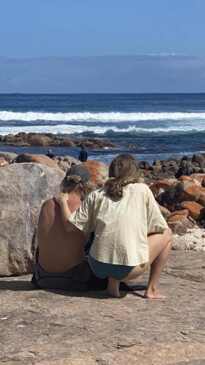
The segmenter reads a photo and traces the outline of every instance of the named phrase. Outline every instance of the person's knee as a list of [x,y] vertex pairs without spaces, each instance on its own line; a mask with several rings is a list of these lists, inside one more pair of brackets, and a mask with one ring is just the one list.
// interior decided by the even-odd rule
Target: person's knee
[[172,245],[173,237],[172,230],[169,228],[167,228],[165,232],[163,233],[165,233],[166,241],[167,245],[171,246]]

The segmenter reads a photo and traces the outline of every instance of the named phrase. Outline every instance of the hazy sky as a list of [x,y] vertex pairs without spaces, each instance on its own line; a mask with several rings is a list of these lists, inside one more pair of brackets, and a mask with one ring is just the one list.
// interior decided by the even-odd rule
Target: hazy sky
[[205,0],[0,0],[0,56],[13,57],[69,56],[110,55],[123,55],[173,53],[188,55],[205,56]]

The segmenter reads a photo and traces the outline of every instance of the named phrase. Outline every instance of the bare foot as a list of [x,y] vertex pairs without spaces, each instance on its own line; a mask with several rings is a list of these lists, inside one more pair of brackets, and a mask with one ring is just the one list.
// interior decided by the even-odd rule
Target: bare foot
[[121,283],[117,280],[113,278],[109,277],[108,280],[107,293],[108,291],[109,296],[117,298],[120,298],[121,297],[119,289],[119,284]]
[[146,292],[145,290],[144,297],[144,298],[153,300],[154,298],[154,300],[159,299],[157,300],[161,299],[165,299],[167,297],[163,295],[161,295],[158,291],[148,290]]

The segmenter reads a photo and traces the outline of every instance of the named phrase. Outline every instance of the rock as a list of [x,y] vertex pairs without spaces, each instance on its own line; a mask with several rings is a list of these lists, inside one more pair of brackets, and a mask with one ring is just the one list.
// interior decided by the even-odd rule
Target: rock
[[29,134],[27,140],[29,145],[34,146],[48,146],[52,145],[52,138],[49,137],[45,135],[35,134]]
[[181,184],[181,194],[179,194],[179,197],[181,201],[186,200],[194,201],[198,201],[200,197],[201,194],[205,193],[205,188],[199,186],[194,183],[189,182],[185,182]]
[[26,163],[21,164],[12,164],[0,169],[0,199],[1,203],[0,218],[0,276],[5,275],[16,275],[31,272],[34,246],[34,237],[40,209],[42,202],[56,194],[59,190],[59,186],[65,174],[59,169],[50,168],[42,164]]
[[187,219],[189,211],[185,209],[185,210],[178,211],[174,212],[168,217],[167,222],[173,233],[181,235],[186,233],[189,228],[193,228],[196,224],[196,223],[188,218]]
[[0,152],[0,157],[1,157],[5,158],[10,164],[17,156],[17,155],[16,153],[8,152]]
[[204,186],[205,180],[205,174],[203,173],[199,173],[201,174],[193,174],[189,177],[194,181],[195,181],[196,184],[196,180],[201,186]]
[[204,208],[205,206],[205,193],[201,193],[198,200],[199,204],[203,205]]
[[153,183],[149,186],[153,193],[156,198],[163,192],[171,187],[175,186],[177,184],[177,180],[175,179],[161,179],[163,180],[158,180]]
[[167,220],[168,218],[171,214],[171,212],[166,208],[160,205],[159,206],[160,210],[164,218]]
[[201,154],[194,154],[192,157],[192,163],[196,164],[197,165],[201,168],[205,168],[205,159],[203,155]]
[[7,160],[3,157],[0,157],[0,167],[3,167],[9,164]]
[[180,163],[178,171],[176,173],[175,177],[178,178],[183,175],[188,175],[188,176],[192,174],[194,172],[192,162],[187,159],[182,158],[181,162]]
[[58,165],[56,161],[50,158],[45,155],[41,155],[27,154],[19,154],[15,160],[16,163],[22,163],[26,162],[33,163],[37,163],[48,166],[49,167],[54,168],[58,168]]
[[205,208],[200,204],[196,202],[192,201],[184,201],[186,202],[182,202],[181,205],[182,208],[188,210],[190,216],[195,220],[201,220],[199,219],[203,218],[205,212]]
[[76,138],[69,138],[64,135],[57,135],[50,133],[27,133],[21,132],[14,135],[10,134],[5,136],[0,136],[0,140],[1,144],[21,146],[52,146],[75,147],[73,146],[79,147],[83,143],[86,147],[91,148],[112,148],[116,146],[110,141],[105,139],[95,138],[80,138],[82,139]]
[[204,268],[205,252],[196,252],[192,250],[184,252],[172,251],[165,269],[160,278],[161,290],[167,299],[155,301],[142,300],[143,288],[147,283],[147,274],[138,280],[135,292],[128,292],[126,296],[118,300],[107,297],[105,292],[90,292],[82,293],[56,292],[33,289],[30,283],[30,276],[2,278],[0,282],[1,309],[0,320],[0,365],[138,365],[204,365],[205,354],[204,337],[204,292],[205,272]]
[[179,180],[181,182],[187,182],[187,181],[195,184],[196,185],[201,186],[201,183],[196,179],[194,177],[195,174],[191,174],[193,175],[187,176],[183,175],[179,177],[178,181]]
[[58,156],[54,159],[57,163],[59,168],[60,168],[64,171],[66,172],[71,166],[71,164],[80,164],[81,162],[73,157],[72,156],[68,156],[62,157]]
[[105,164],[101,162],[93,160],[89,160],[82,164],[88,169],[91,176],[91,182],[94,188],[95,187],[99,187],[103,186],[108,177],[108,166]]
[[198,228],[194,228],[192,229],[188,229],[186,234],[182,236],[176,235],[173,237],[173,249],[178,250],[185,250],[204,251],[205,253],[205,229]]
[[139,168],[142,169],[149,170],[150,168],[150,164],[146,161],[140,161],[138,165]]
[[181,209],[183,210],[178,210],[171,213],[170,213],[169,217],[169,221],[176,222],[174,221],[179,221],[183,220],[183,219],[188,217],[189,213],[188,209]]

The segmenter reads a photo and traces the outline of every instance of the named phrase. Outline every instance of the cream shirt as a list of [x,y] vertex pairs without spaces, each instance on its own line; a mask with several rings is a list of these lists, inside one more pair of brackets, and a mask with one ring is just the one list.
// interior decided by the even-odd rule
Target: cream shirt
[[120,200],[114,201],[106,195],[103,188],[90,193],[78,210],[70,216],[69,221],[88,236],[92,232],[94,232],[94,240],[89,254],[95,259],[101,262],[115,264],[130,266],[140,265],[149,261],[149,253],[147,235],[153,233],[162,233],[168,227],[166,222],[161,213],[157,203],[151,191],[146,184],[139,183],[126,185],[123,190],[123,196]]

